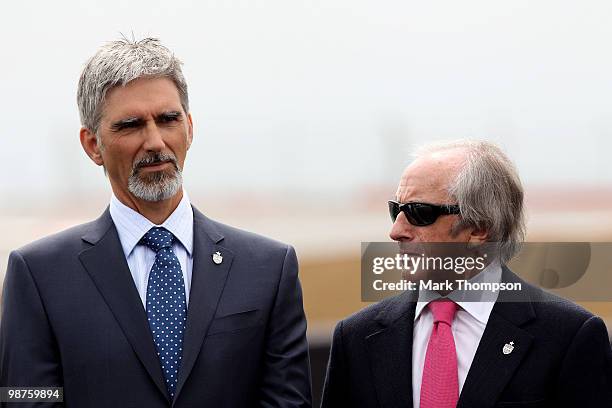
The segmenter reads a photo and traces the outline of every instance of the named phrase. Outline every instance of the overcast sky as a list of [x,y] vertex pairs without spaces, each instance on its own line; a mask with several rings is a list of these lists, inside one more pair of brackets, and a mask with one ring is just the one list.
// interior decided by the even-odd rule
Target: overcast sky
[[290,194],[300,192],[349,194],[365,186],[396,183],[411,145],[431,140],[467,137],[486,138],[500,143],[515,161],[526,185],[609,185],[612,181],[609,156],[612,146],[612,54],[610,50],[612,1],[520,1],[365,1],[351,0],[299,1],[290,0],[198,1],[116,1],[92,2],[69,0],[59,2],[4,2],[0,16],[2,51],[0,70],[0,101],[1,207],[10,208],[31,195],[53,197],[72,191],[107,191],[105,176],[83,153],[78,140],[79,119],[75,101],[76,83],[83,64],[102,43],[126,35],[158,37],[183,60],[195,125],[195,137],[186,168],[186,184],[191,190],[224,194],[253,189]]

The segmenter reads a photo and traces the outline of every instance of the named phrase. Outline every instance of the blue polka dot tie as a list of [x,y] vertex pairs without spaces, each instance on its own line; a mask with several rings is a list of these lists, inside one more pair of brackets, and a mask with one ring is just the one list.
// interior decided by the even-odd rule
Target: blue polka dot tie
[[141,242],[157,253],[156,257],[148,278],[146,309],[149,324],[160,361],[166,384],[170,397],[174,397],[178,378],[178,374],[182,353],[183,334],[185,329],[186,315],[185,289],[183,276],[179,261],[172,249],[173,234],[164,228],[160,227],[153,227],[142,237]]

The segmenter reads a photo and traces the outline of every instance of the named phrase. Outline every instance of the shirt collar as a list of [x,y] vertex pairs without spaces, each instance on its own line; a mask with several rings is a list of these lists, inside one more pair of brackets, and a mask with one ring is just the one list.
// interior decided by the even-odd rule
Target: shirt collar
[[[472,300],[468,301],[462,300],[466,294],[466,290],[455,290],[448,295],[448,298],[454,301],[464,310],[477,320],[485,324],[487,323],[491,312],[500,292],[491,293],[486,291],[486,300],[478,301],[474,301],[472,293],[468,297]],[[502,271],[500,263],[496,260],[489,264],[482,272],[467,281],[471,283],[479,283],[486,282],[497,283],[501,282]],[[422,310],[432,301],[442,297],[438,292],[429,290],[420,290],[415,312],[415,321],[419,318]]]
[[112,194],[109,209],[111,217],[116,227],[125,256],[128,257],[140,240],[151,228],[156,226],[165,228],[173,234],[191,256],[193,249],[193,212],[187,192],[183,191],[183,196],[178,206],[160,226],[153,223],[141,214],[119,201],[114,194]]

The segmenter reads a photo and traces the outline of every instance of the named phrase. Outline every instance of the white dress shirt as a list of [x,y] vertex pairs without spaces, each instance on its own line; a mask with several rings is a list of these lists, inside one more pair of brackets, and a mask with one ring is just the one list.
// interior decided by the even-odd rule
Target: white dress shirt
[[117,230],[126,260],[143,305],[146,310],[146,298],[149,273],[155,261],[156,253],[144,244],[139,244],[140,239],[153,227],[163,227],[172,233],[175,237],[172,248],[180,263],[185,285],[186,304],[188,305],[193,263],[193,211],[187,194],[183,190],[183,196],[178,206],[166,220],[160,225],[156,225],[139,213],[119,201],[113,193],[110,203],[110,214]]
[[[459,393],[461,392],[478,346],[481,339],[493,307],[499,293],[486,293],[486,301],[461,301],[462,297],[467,294],[456,289],[447,296],[459,305],[452,324],[452,333],[454,338],[457,356]],[[433,314],[427,306],[430,302],[441,297],[438,292],[426,290],[420,290],[415,312],[415,318],[413,332],[412,359],[412,373],[413,407],[418,408],[420,404],[420,395],[426,352],[429,340],[433,327]],[[492,262],[480,273],[468,281],[470,282],[500,282],[502,271],[499,262]],[[473,299],[473,291],[469,296]]]

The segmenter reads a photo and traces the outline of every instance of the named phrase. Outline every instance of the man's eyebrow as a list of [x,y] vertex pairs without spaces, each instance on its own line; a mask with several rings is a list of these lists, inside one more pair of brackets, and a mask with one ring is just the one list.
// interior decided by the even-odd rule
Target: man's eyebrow
[[171,117],[173,118],[177,118],[182,116],[182,112],[178,111],[171,110],[169,111],[165,111],[157,115],[156,114],[156,118],[167,118]]
[[123,119],[116,121],[111,124],[111,128],[114,130],[118,130],[122,129],[126,127],[132,127],[140,125],[143,121],[141,118],[135,117],[131,117],[129,118]]

